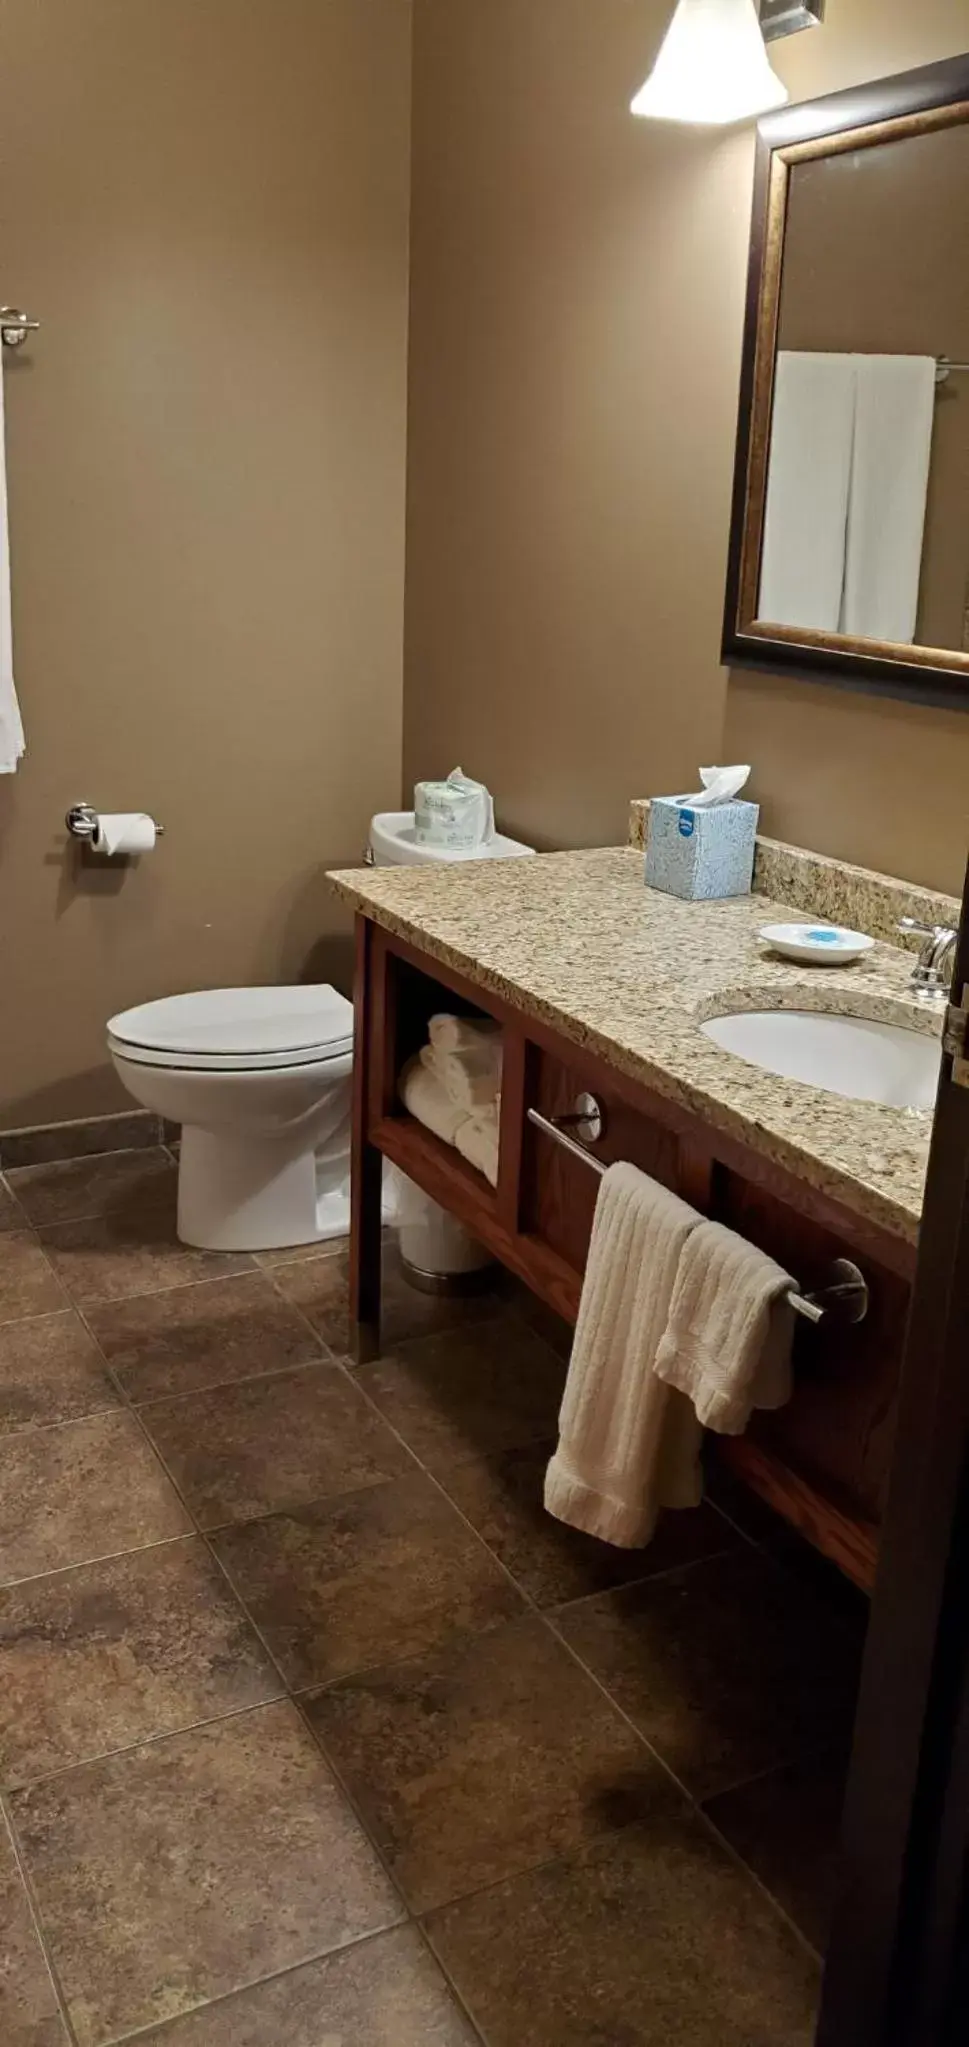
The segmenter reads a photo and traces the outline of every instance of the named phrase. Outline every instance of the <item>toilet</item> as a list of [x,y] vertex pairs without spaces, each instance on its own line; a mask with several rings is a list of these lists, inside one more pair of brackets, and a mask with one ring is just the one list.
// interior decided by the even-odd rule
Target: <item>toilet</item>
[[221,1251],[269,1250],[344,1236],[349,1228],[350,1125],[353,1040],[353,1006],[330,985],[209,990],[152,1001],[115,1015],[107,1026],[108,1048],[117,1073],[132,1096],[145,1107],[182,1126],[177,1223],[179,1239],[190,1245]]

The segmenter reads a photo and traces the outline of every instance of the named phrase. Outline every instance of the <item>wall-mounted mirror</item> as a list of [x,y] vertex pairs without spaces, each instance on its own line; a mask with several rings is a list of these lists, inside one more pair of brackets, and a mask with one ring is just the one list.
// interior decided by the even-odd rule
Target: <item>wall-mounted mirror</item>
[[969,704],[969,55],[775,114],[760,123],[723,651],[726,662],[808,675],[822,671],[868,686]]

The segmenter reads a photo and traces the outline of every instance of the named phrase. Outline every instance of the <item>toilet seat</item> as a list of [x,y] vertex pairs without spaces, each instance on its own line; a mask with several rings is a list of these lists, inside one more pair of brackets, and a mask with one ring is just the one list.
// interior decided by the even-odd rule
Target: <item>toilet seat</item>
[[290,987],[253,987],[192,992],[146,1003],[115,1015],[107,1025],[109,1048],[133,1063],[196,1072],[259,1072],[302,1067],[338,1059],[353,1050],[353,1006],[328,983]]

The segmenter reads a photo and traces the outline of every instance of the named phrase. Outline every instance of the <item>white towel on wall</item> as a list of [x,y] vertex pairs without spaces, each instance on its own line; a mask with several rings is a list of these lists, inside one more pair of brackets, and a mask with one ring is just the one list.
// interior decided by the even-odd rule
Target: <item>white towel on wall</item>
[[10,569],[3,396],[3,368],[0,362],[0,774],[13,773],[25,750],[25,739],[14,681],[13,664]]
[[854,359],[848,355],[781,350],[776,363],[761,568],[757,619],[832,632],[839,631],[843,592],[855,397]]
[[654,1375],[653,1364],[667,1321],[680,1255],[701,1217],[678,1197],[624,1161],[608,1167],[600,1187],[569,1370],[559,1419],[560,1439],[545,1478],[545,1508],[558,1519],[621,1547],[634,1547],[649,1542],[661,1508],[696,1506],[703,1492],[698,1460],[702,1432],[688,1401]]
[[915,640],[932,439],[936,404],[936,362],[931,356],[859,355],[850,358],[855,368],[855,414],[841,630],[850,635],[908,644]]
[[659,1345],[654,1369],[660,1378],[690,1399],[699,1421],[722,1434],[741,1434],[753,1408],[776,1408],[790,1398],[793,1311],[786,1297],[796,1283],[767,1253],[717,1222],[702,1221],[684,1246],[670,1305],[669,1325]]

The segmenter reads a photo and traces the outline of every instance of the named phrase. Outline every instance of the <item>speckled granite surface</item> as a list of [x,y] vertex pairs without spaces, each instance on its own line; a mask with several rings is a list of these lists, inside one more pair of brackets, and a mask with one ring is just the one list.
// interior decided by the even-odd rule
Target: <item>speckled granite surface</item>
[[758,925],[790,916],[790,906],[758,895],[722,903],[685,902],[644,888],[642,855],[632,848],[613,848],[436,869],[417,867],[343,871],[328,877],[342,896],[377,922],[607,1061],[871,1220],[912,1242],[918,1234],[930,1124],[929,1115],[851,1101],[770,1075],[720,1050],[697,1027],[712,1014],[748,1008],[783,1007],[857,1014],[938,1033],[941,1021],[909,997],[910,954],[880,943],[856,965],[834,969],[802,968],[768,956],[755,938]]
[[[910,942],[898,938],[897,924],[904,915],[923,923],[957,926],[962,906],[957,898],[759,835],[756,842],[753,884],[755,892],[810,917],[823,918],[863,932],[891,944]],[[650,799],[634,799],[630,806],[630,845],[644,848]]]

